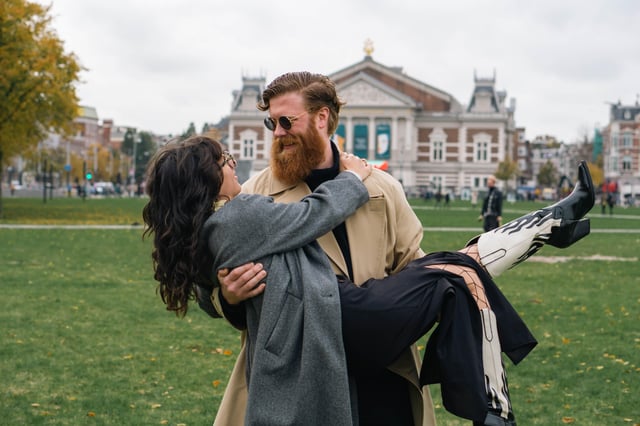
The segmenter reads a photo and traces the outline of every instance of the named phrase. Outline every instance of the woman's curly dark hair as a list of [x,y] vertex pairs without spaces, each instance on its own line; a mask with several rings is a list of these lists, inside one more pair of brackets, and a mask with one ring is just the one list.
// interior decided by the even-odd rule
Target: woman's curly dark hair
[[154,278],[159,282],[158,291],[168,310],[173,311],[179,316],[187,315],[188,301],[195,298],[195,284],[211,286],[212,282],[211,271],[212,257],[201,234],[204,223],[212,213],[212,206],[219,193],[223,179],[222,170],[219,164],[222,154],[221,144],[206,136],[193,136],[183,141],[165,145],[151,159],[146,172],[146,191],[150,198],[143,210],[143,217],[146,227],[143,238],[153,235],[153,248],[152,255],[154,270]]

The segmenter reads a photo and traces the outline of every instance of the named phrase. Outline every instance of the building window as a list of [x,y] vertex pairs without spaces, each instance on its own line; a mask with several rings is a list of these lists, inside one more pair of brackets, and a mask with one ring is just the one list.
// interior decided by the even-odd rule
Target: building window
[[443,130],[438,128],[433,130],[429,135],[429,138],[431,146],[431,162],[445,162],[445,154],[444,156],[445,149],[446,135]]
[[442,192],[444,181],[444,180],[443,176],[434,176],[436,175],[432,176],[432,181],[434,189],[437,193],[438,191]]
[[611,136],[612,140],[612,146],[613,148],[617,148],[618,146],[618,133],[613,132]]
[[475,158],[476,162],[488,162],[488,158],[489,143],[487,142],[476,142],[475,147]]
[[252,139],[244,139],[242,143],[242,158],[245,159],[255,159],[254,140]]
[[622,170],[625,171],[631,171],[632,164],[632,160],[631,156],[624,156],[622,162]]
[[486,186],[486,178],[484,178],[484,184],[483,182],[483,178],[479,176],[476,176],[472,178],[473,185],[473,189],[477,189],[482,188],[485,186]]
[[616,156],[611,156],[610,159],[610,170],[614,172],[618,172],[619,168],[618,167],[618,157]]
[[491,139],[490,135],[484,133],[480,133],[473,136],[474,150],[474,161],[476,162],[485,163],[490,162],[490,147]]
[[528,169],[526,160],[523,159],[519,159],[518,162],[518,167],[521,172],[525,171]]
[[625,147],[627,148],[632,146],[633,144],[633,135],[631,132],[627,131],[623,133],[622,141],[623,147]]
[[432,153],[431,157],[431,161],[436,162],[443,162],[444,160],[444,154],[443,156],[444,148],[444,142],[440,141],[434,141],[436,142],[432,142],[432,147],[431,151]]
[[256,151],[256,140],[258,139],[258,135],[255,131],[251,129],[247,129],[240,133],[239,138],[241,142],[240,153],[240,158],[250,160],[256,159],[257,154]]

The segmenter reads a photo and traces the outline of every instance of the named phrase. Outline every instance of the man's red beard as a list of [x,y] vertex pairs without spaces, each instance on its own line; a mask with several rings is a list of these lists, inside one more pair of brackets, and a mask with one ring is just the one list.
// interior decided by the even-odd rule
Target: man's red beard
[[[280,180],[288,184],[296,184],[306,179],[309,175],[324,159],[325,151],[327,142],[320,134],[310,121],[305,134],[300,136],[288,134],[282,137],[274,137],[271,149],[271,167],[275,176]],[[285,146],[293,145],[293,148],[284,149]]]

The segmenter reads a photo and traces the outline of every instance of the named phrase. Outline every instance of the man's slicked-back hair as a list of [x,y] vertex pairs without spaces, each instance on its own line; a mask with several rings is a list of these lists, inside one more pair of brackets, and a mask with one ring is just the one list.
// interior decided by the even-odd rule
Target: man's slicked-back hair
[[270,101],[274,98],[288,93],[295,92],[300,93],[303,97],[307,111],[311,112],[315,112],[324,107],[329,108],[328,133],[330,135],[334,134],[338,125],[340,109],[345,103],[338,97],[335,85],[327,76],[320,74],[316,74],[305,71],[283,74],[272,81],[262,93],[262,99],[257,105],[258,109],[262,111],[268,111],[270,107]]

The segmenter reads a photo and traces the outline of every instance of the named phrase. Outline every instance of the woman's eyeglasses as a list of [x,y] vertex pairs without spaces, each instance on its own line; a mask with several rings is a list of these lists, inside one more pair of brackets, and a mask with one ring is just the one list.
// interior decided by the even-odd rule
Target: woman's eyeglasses
[[237,162],[233,155],[227,151],[223,151],[222,154],[223,162],[221,168],[225,166],[228,162],[229,163],[231,167],[235,169],[237,165]]
[[[289,131],[292,127],[293,123],[301,117],[306,111],[305,111],[300,114],[296,116],[283,116],[279,117],[277,122],[283,129]],[[270,117],[266,117],[264,120],[265,127],[271,131],[275,131],[276,127],[276,120]]]

